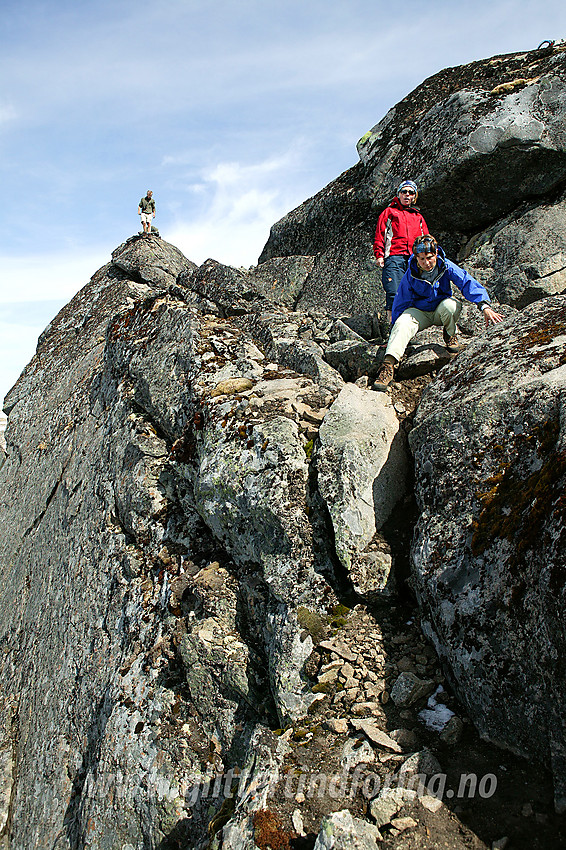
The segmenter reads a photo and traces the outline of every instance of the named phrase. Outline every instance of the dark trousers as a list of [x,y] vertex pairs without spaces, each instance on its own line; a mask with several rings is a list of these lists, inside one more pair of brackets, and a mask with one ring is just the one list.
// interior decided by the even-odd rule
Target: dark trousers
[[382,283],[386,296],[386,309],[391,311],[395,295],[403,276],[407,270],[409,257],[404,255],[392,255],[385,258],[382,273]]

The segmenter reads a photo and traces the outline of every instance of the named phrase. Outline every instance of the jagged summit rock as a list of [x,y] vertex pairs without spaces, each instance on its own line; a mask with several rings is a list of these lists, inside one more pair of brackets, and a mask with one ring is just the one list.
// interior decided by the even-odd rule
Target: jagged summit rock
[[[298,721],[317,700],[304,669],[316,643],[326,636],[337,599],[328,579],[335,569],[309,468],[312,441],[343,380],[324,360],[321,347],[298,336],[304,317],[275,308],[256,285],[248,299],[236,304],[237,286],[247,275],[209,261],[199,269],[163,240],[138,239],[128,241],[56,317],[40,337],[37,353],[5,400],[9,419],[1,511],[2,594],[0,628],[4,645],[1,705],[4,731],[0,749],[16,734],[26,755],[17,757],[8,791],[15,847],[54,841],[62,828],[68,846],[76,846],[90,821],[98,822],[92,840],[102,847],[105,835],[136,836],[135,821],[148,820],[155,835],[165,836],[178,821],[194,819],[185,831],[190,842],[203,832],[208,804],[193,809],[191,788],[207,782],[219,768],[232,769],[232,751],[255,761],[258,734],[270,740],[265,756],[278,743],[268,727]],[[189,759],[183,749],[185,734],[194,742],[217,739],[219,756],[205,769],[197,752]],[[51,817],[43,819],[29,790],[39,773],[44,778],[36,789]],[[150,771],[156,796],[137,799]],[[116,807],[108,807],[108,789],[117,794]],[[293,261],[292,274],[302,275],[301,262]],[[49,696],[36,705],[39,690]]]
[[112,252],[112,261],[114,265],[128,274],[131,279],[147,284],[152,284],[165,286],[176,283],[177,278],[182,271],[193,271],[197,268],[196,264],[190,261],[174,246],[158,237],[132,237]]

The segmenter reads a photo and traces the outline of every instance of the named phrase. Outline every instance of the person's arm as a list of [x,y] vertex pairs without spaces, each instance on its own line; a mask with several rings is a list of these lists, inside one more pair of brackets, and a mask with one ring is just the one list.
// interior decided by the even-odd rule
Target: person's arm
[[387,207],[380,215],[378,219],[373,246],[374,254],[376,258],[377,265],[382,268],[384,264],[384,239],[389,209]]
[[483,285],[469,274],[466,270],[462,269],[454,264],[450,263],[449,267],[451,280],[462,292],[465,298],[470,302],[475,304],[483,312],[485,320],[487,326],[503,321],[503,316],[495,311],[491,306],[491,300],[487,291]]
[[481,309],[483,304],[490,305],[491,300],[487,291],[483,285],[469,274],[466,270],[458,266],[446,258],[446,263],[449,273],[449,277],[451,281],[462,293],[469,302],[474,304]]

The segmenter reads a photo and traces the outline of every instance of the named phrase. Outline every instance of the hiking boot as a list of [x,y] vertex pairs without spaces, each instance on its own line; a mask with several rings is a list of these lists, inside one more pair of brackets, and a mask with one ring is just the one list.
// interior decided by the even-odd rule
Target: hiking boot
[[394,376],[394,368],[392,364],[385,362],[383,362],[376,380],[373,385],[373,390],[385,392],[392,381]]
[[461,346],[458,340],[457,334],[450,336],[445,328],[443,328],[443,338],[446,348],[449,353],[457,353],[461,350]]

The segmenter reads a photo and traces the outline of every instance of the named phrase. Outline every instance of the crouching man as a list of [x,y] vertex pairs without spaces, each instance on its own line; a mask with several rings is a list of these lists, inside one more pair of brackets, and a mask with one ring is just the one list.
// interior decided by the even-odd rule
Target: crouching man
[[451,283],[455,285],[468,301],[477,305],[484,315],[486,326],[501,322],[504,318],[491,308],[489,295],[484,287],[463,269],[447,259],[433,237],[427,235],[420,237],[414,242],[408,268],[401,281],[393,303],[392,312],[392,326],[383,363],[372,389],[384,392],[393,379],[395,367],[401,359],[410,340],[420,331],[434,325],[443,326],[443,337],[447,350],[451,353],[457,353],[460,349],[456,329],[456,325],[462,309],[462,303],[452,297]]

